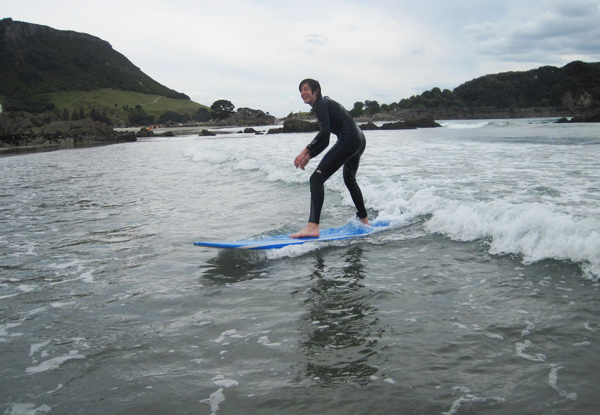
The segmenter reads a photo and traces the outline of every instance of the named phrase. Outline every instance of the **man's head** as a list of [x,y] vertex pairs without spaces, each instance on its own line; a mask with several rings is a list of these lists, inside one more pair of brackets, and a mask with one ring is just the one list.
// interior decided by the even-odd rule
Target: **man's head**
[[316,92],[318,97],[321,97],[321,88],[320,83],[316,80],[308,78],[309,79],[305,79],[300,83],[299,88],[299,90],[302,91],[302,86],[307,83],[313,92]]
[[300,82],[299,89],[301,93],[301,96],[305,103],[309,104],[313,106],[317,99],[322,97],[321,92],[321,88],[319,82],[313,79],[306,79]]

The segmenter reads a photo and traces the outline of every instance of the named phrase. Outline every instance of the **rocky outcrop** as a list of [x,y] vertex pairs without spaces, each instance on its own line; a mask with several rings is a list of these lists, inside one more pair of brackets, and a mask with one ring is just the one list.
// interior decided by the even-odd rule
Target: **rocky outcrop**
[[238,133],[250,134],[261,135],[265,133],[262,131],[258,131],[253,128],[249,127],[248,127],[243,130],[244,131],[239,131]]
[[267,134],[287,133],[310,132],[317,132],[320,128],[318,123],[304,120],[296,118],[292,118],[284,121],[283,127],[281,128],[270,129]]
[[[422,128],[429,128],[442,127],[431,118],[424,117],[422,118],[383,124],[382,126],[378,126],[371,122],[359,126],[363,131],[372,130],[396,130]],[[285,120],[283,128],[270,129],[267,134],[287,133],[310,132],[317,132],[320,128],[318,123],[296,118]]]
[[390,123],[386,123],[381,126],[378,126],[371,122],[359,126],[363,130],[403,130],[407,129],[428,128],[432,128],[441,127],[441,125],[434,121],[432,118],[424,117],[425,118],[414,119],[403,121],[399,121]]
[[557,123],[596,123],[600,122],[600,110],[596,110],[591,112],[575,116],[570,120],[565,117],[558,120]]
[[589,112],[585,114],[577,115],[572,118],[571,117],[571,122],[600,122],[600,110],[596,110],[598,111]]
[[319,124],[317,122],[313,122],[299,119],[291,119],[285,121],[283,127],[283,133],[306,132],[316,132],[320,130]]
[[259,126],[272,125],[276,123],[276,118],[261,110],[246,108],[238,108],[236,112],[225,118],[221,119],[214,119],[206,123],[202,123],[202,125],[211,126]]
[[53,119],[49,116],[41,115],[30,117],[9,117],[0,113],[0,148],[4,149],[11,148],[61,148],[79,146],[108,144],[112,143],[136,141],[135,133],[123,133],[115,132],[112,127],[104,123],[87,119],[75,121],[62,121]]

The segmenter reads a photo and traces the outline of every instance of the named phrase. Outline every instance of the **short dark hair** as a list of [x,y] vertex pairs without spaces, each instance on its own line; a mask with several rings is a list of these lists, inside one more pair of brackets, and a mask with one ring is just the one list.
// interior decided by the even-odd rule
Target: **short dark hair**
[[309,86],[313,92],[317,91],[318,92],[317,96],[322,98],[321,92],[321,88],[320,83],[316,80],[308,78],[302,81],[299,85],[299,89],[301,92],[302,88],[302,84],[303,85],[307,83],[309,84]]

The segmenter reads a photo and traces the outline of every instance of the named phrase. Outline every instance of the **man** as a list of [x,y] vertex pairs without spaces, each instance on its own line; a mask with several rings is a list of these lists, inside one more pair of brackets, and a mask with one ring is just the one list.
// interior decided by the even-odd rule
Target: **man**
[[294,163],[296,167],[304,170],[310,159],[315,157],[328,147],[331,132],[337,136],[337,142],[324,156],[310,179],[311,201],[309,221],[304,229],[290,236],[294,238],[309,237],[319,237],[319,226],[321,211],[324,200],[324,183],[343,165],[343,176],[345,184],[357,209],[357,216],[362,224],[369,225],[362,193],[356,181],[356,173],[358,169],[360,158],[365,149],[366,143],[364,135],[351,116],[340,104],[328,97],[322,97],[320,83],[312,79],[305,79],[300,84],[299,88],[303,101],[311,106],[317,117],[320,127],[320,131],[312,141],[295,159]]

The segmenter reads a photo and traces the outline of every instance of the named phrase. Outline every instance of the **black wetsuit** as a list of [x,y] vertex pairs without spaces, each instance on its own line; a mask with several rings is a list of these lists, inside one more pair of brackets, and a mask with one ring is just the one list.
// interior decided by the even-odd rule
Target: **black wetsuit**
[[312,159],[328,147],[331,132],[337,136],[337,142],[324,156],[310,179],[311,205],[309,222],[319,224],[322,206],[324,201],[324,183],[330,177],[342,166],[344,182],[350,193],[357,210],[357,216],[362,219],[367,217],[362,193],[356,181],[356,173],[358,169],[360,158],[365,149],[366,143],[364,135],[351,116],[340,104],[328,97],[319,97],[312,108],[318,119],[320,126],[320,131],[307,148]]

